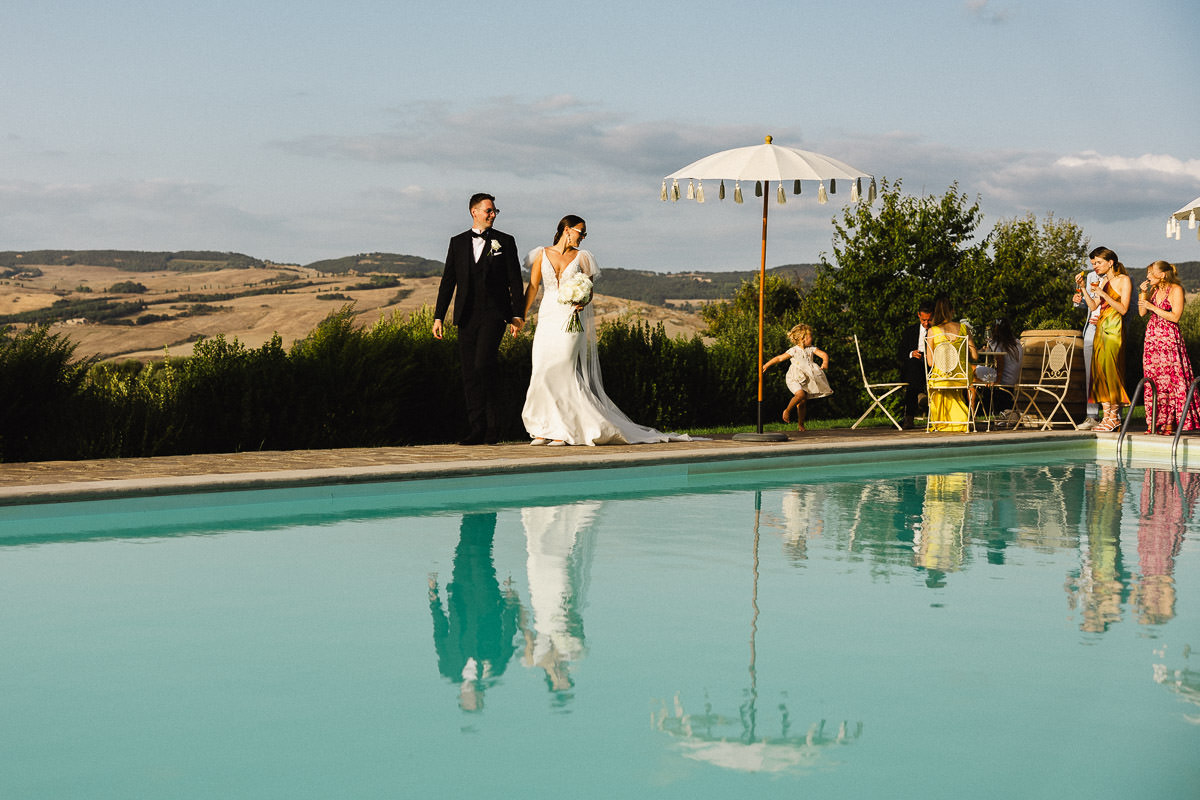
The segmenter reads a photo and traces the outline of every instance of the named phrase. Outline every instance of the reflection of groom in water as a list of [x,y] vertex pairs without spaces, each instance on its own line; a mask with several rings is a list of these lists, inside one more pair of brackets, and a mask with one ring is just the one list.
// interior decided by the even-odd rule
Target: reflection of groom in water
[[492,547],[497,518],[495,513],[464,514],[460,528],[460,537],[453,559],[451,580],[446,589],[446,610],[442,605],[435,576],[430,578],[429,595],[439,672],[444,676],[461,684],[459,705],[468,712],[482,709],[484,688],[504,672],[515,651],[514,640],[518,632],[519,602],[516,592],[506,587],[503,593],[497,580],[492,554]]

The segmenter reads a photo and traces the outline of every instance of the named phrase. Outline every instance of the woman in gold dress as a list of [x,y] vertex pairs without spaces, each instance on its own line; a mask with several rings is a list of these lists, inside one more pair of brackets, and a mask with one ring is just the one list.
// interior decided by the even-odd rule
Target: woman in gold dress
[[[926,357],[930,370],[927,385],[929,400],[930,430],[964,432],[969,429],[970,409],[968,394],[970,379],[970,365],[967,358],[978,359],[977,351],[967,331],[954,318],[954,309],[947,298],[939,298],[935,303],[932,319],[933,323],[927,334]],[[938,345],[950,340],[952,336],[967,335],[967,346],[961,352],[959,363],[949,367],[935,363],[934,358]],[[947,373],[954,374],[954,378],[938,377]]]
[[[1095,431],[1112,431],[1120,427],[1120,407],[1130,402],[1124,386],[1124,358],[1123,321],[1132,293],[1132,284],[1125,267],[1120,263],[1116,253],[1106,247],[1098,247],[1091,251],[1089,258],[1093,269],[1100,277],[1094,296],[1086,291],[1081,292],[1082,298],[1087,302],[1090,313],[1100,308],[1093,345],[1091,380],[1088,399],[1101,405],[1103,416]],[[1082,286],[1082,277],[1075,280]]]

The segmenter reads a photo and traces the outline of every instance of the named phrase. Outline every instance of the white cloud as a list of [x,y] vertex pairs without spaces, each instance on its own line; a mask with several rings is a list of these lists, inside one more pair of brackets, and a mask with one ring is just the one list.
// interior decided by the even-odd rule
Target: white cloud
[[[392,110],[399,119],[392,130],[352,135],[317,135],[275,142],[274,146],[291,153],[316,158],[337,158],[380,163],[415,163],[453,171],[505,174],[521,177],[603,175],[662,175],[714,151],[761,141],[761,129],[754,126],[691,127],[665,121],[633,122],[626,116],[594,106],[567,94],[530,100],[502,96],[475,107],[457,110],[441,102],[421,102]],[[776,139],[799,141],[799,129],[789,128],[775,131]]]
[[[303,262],[378,249],[441,259],[448,236],[467,225],[466,198],[477,190],[494,192],[504,212],[499,224],[526,249],[545,242],[563,213],[577,213],[589,220],[590,242],[604,265],[654,269],[748,269],[757,266],[760,205],[749,189],[744,206],[716,200],[716,188],[707,186],[707,204],[658,202],[660,177],[714,151],[762,142],[760,125],[710,125],[634,119],[564,94],[529,100],[504,97],[465,110],[430,102],[397,110],[397,124],[390,130],[349,135],[328,133],[279,143],[271,151],[302,179],[281,187],[257,186],[240,175],[228,174],[229,185],[180,179],[79,182],[0,182],[0,248],[11,249],[54,247],[239,250],[262,258]],[[1200,257],[1161,249],[1166,215],[1200,193],[1200,162],[1171,155],[962,148],[902,131],[872,136],[848,134],[807,142],[798,127],[770,130],[778,143],[822,152],[902,185],[907,193],[941,195],[952,185],[982,206],[984,234],[1001,218],[1053,212],[1083,225],[1086,235],[1116,248],[1131,263]],[[769,264],[809,262],[832,250],[832,219],[849,197],[843,191],[822,207],[807,193],[781,207],[770,201]]]
[[1117,172],[1131,172],[1143,175],[1150,173],[1161,173],[1165,175],[1186,177],[1200,181],[1200,159],[1185,160],[1163,154],[1145,154],[1135,157],[1112,155],[1105,155],[1092,151],[1086,151],[1078,154],[1060,157],[1054,164],[1062,167]]

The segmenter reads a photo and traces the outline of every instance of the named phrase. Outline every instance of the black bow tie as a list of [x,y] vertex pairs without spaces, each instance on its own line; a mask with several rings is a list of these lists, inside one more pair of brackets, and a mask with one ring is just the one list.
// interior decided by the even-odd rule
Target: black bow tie
[[484,233],[478,233],[472,230],[472,238],[481,238],[485,240],[489,238],[486,232]]

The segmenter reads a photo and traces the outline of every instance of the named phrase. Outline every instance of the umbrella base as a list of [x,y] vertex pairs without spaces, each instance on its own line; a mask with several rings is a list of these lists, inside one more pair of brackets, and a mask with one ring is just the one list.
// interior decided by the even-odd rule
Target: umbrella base
[[744,433],[737,433],[732,436],[732,439],[740,441],[765,442],[783,442],[788,441],[788,437],[785,433],[779,432],[746,432]]

